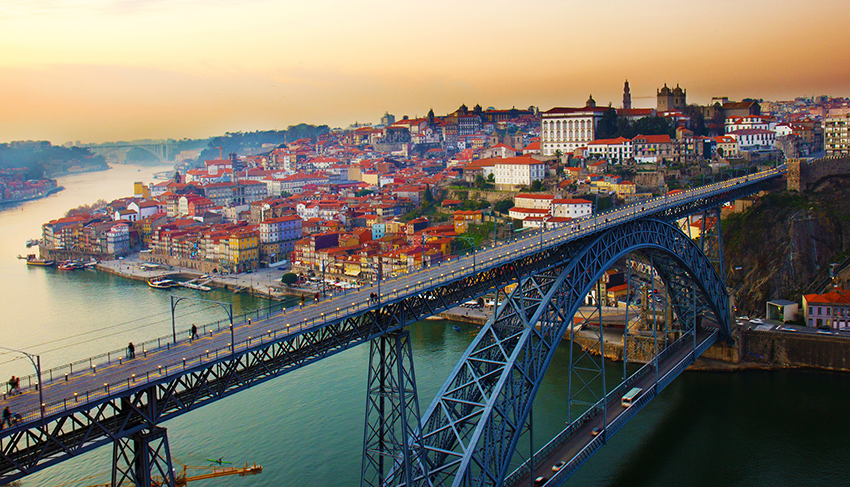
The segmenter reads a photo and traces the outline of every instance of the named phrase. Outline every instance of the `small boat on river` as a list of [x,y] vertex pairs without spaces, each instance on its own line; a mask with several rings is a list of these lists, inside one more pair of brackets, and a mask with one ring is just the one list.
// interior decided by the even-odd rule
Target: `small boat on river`
[[30,239],[26,241],[26,246],[27,248],[38,245],[40,241],[38,240],[40,239]]
[[167,289],[173,287],[181,285],[176,281],[164,276],[160,276],[158,277],[154,277],[147,280],[148,286],[158,289]]
[[26,258],[26,263],[28,266],[32,266],[49,267],[53,266],[55,262],[53,260],[49,260],[37,258],[35,254],[29,254]]
[[82,263],[71,261],[67,261],[59,264],[57,268],[61,270],[70,270],[70,271],[82,269],[85,267]]

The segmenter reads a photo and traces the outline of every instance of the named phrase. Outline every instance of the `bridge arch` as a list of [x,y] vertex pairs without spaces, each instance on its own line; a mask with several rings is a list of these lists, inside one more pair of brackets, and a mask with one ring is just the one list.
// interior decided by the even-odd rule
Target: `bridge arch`
[[[498,485],[505,477],[535,396],[556,349],[565,333],[573,328],[573,319],[583,299],[608,268],[631,252],[644,251],[660,259],[663,275],[669,278],[674,274],[698,291],[701,308],[712,313],[724,337],[729,338],[728,296],[723,282],[711,263],[696,243],[671,223],[642,218],[565,245],[561,262],[523,280],[499,308],[495,318],[480,331],[440,390],[423,417],[422,440],[414,457],[417,461],[415,479],[416,485]],[[679,292],[673,305],[682,308],[682,296]]]

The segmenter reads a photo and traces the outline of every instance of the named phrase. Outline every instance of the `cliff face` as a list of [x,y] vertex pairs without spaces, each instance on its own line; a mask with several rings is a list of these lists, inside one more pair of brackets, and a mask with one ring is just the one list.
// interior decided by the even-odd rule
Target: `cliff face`
[[850,249],[850,178],[834,177],[820,182],[818,186],[801,194],[778,189],[765,196],[744,213],[734,214],[723,220],[724,246],[728,284],[734,293],[739,314],[763,314],[766,301],[772,299],[787,299],[800,302],[802,292],[822,292],[811,287],[828,277],[829,264],[842,261]]

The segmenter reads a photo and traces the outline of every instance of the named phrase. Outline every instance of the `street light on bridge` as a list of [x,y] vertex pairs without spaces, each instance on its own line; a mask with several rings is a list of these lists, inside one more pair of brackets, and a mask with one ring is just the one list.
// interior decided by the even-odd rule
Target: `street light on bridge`
[[43,388],[41,375],[40,356],[36,354],[32,354],[24,351],[0,346],[0,349],[22,354],[31,362],[35,369],[37,378],[36,390],[38,391],[39,399],[39,403],[40,419],[43,427],[44,419],[44,410],[43,393],[42,388]]

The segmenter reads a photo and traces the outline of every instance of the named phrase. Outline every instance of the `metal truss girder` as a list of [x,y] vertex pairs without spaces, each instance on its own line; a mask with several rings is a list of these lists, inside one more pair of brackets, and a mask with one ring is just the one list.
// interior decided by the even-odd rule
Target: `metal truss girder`
[[[423,424],[423,448],[417,468],[416,485],[499,485],[506,473],[523,425],[527,419],[533,398],[558,344],[566,331],[572,327],[572,319],[583,299],[610,265],[630,252],[647,249],[668,254],[682,271],[692,276],[701,293],[707,295],[713,311],[724,332],[728,335],[728,301],[718,275],[697,245],[673,225],[657,220],[637,220],[600,233],[585,241],[575,241],[560,248],[561,262],[544,268],[532,278],[524,279],[506,302],[501,304],[495,318],[480,331],[426,412]],[[481,355],[494,362],[492,368],[501,371],[497,381],[493,375],[485,375],[468,364]],[[459,455],[463,456],[460,462],[448,460]]]

